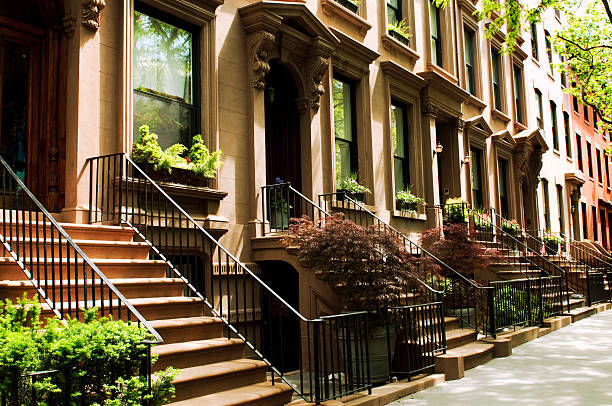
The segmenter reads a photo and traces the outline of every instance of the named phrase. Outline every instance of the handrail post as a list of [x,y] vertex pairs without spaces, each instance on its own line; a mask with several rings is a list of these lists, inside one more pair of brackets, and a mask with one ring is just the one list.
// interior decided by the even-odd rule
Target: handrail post
[[314,400],[316,405],[320,405],[322,399],[321,392],[320,367],[320,363],[321,351],[320,347],[319,338],[320,333],[319,328],[320,320],[312,320],[313,332],[313,339],[314,375],[314,390],[315,396]]
[[491,287],[487,290],[488,301],[487,299],[489,310],[489,317],[490,321],[489,323],[491,336],[495,339],[496,337],[496,323],[495,316],[494,293],[495,288]]
[[538,279],[538,302],[540,311],[539,317],[539,325],[543,325],[543,319],[544,321],[543,315],[544,311],[543,300],[542,279],[542,276],[540,272]]
[[528,311],[528,317],[529,325],[531,326],[533,322],[533,313],[532,309],[531,292],[531,280],[527,278],[526,282],[527,286],[527,291]]
[[586,273],[587,294],[587,305],[590,306],[592,305],[591,288],[591,284],[590,275],[588,267],[587,267],[585,271]]

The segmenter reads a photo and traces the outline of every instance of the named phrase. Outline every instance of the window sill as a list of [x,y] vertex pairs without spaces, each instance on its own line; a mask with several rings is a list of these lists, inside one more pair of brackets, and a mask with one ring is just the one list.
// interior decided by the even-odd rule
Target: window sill
[[432,63],[427,63],[426,66],[426,70],[432,71],[437,73],[443,77],[443,78],[456,85],[458,85],[458,78],[451,73],[446,70],[442,67]]
[[491,114],[492,117],[502,121],[506,124],[510,122],[511,120],[509,116],[508,116],[504,113],[492,107]]
[[554,74],[555,73],[548,71],[550,72],[547,72],[548,77],[553,81],[555,81]]
[[568,156],[566,156],[566,160],[569,162],[573,163],[573,158]]
[[604,188],[604,186],[602,182],[598,182],[598,185],[603,188]]
[[558,149],[554,149],[553,147],[553,153],[558,156],[560,157],[560,151]]
[[538,59],[537,59],[532,55],[531,54],[531,59],[533,63],[534,63],[539,67],[540,67],[540,63],[539,63]]
[[413,68],[415,63],[421,57],[418,53],[409,46],[402,43],[396,39],[385,33],[382,37],[382,43],[385,50],[390,51],[394,50],[408,57],[410,61],[411,69]]
[[528,127],[518,121],[514,123],[514,128],[517,132],[524,131],[528,129]]
[[466,100],[465,99],[465,103],[474,105],[475,106],[482,112],[486,106],[486,102],[485,104],[481,99],[474,95],[470,94]]
[[350,10],[333,0],[321,0],[321,6],[324,13],[328,16],[335,15],[343,19],[351,24],[357,28],[362,36],[365,36],[367,32],[372,26],[369,22]]
[[413,213],[408,212],[404,211],[394,210],[392,212],[392,216],[395,218],[400,218],[413,220],[426,221],[427,219],[427,214]]

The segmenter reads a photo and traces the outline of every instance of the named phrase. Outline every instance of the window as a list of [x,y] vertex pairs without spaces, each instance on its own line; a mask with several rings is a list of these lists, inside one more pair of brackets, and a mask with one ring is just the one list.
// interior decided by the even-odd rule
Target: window
[[587,161],[589,177],[592,178],[593,178],[593,171],[592,158],[591,143],[588,141],[587,140],[586,147]]
[[597,217],[597,210],[595,206],[592,206],[592,213],[593,233],[593,239],[594,241],[598,241],[599,237],[598,236]]
[[576,96],[572,96],[573,109],[578,115],[578,101]]
[[599,183],[603,184],[602,165],[601,167],[602,162],[601,161],[601,151],[598,149],[596,149],[596,159],[597,163],[598,181]]
[[336,184],[339,185],[342,180],[350,176],[358,170],[356,131],[354,123],[355,112],[354,93],[354,84],[347,80],[335,76],[333,80],[334,123],[335,149],[336,171]]
[[538,59],[538,50],[537,41],[538,43],[537,36],[537,28],[535,23],[531,23],[531,42],[532,54],[533,58]]
[[493,91],[494,105],[495,109],[502,111],[502,104],[501,83],[500,79],[501,75],[500,73],[501,65],[501,57],[499,51],[491,46],[492,75],[492,83]]
[[551,38],[550,34],[546,29],[545,31],[545,40],[546,50],[551,71],[553,70],[553,58],[552,49]]
[[577,153],[578,165],[579,170],[583,171],[583,166],[582,151],[581,138],[579,134],[576,134]]
[[472,188],[473,204],[475,209],[480,209],[484,207],[484,199],[482,174],[483,154],[482,150],[472,148],[471,150]]
[[556,104],[552,101],[550,101],[550,107],[551,115],[552,127],[553,147],[555,150],[559,150],[559,138],[558,134],[557,117],[557,109]]
[[464,32],[466,75],[466,88],[472,95],[476,95],[475,71],[475,67],[474,63],[475,61],[474,50],[474,41],[475,35],[474,31],[464,27]]
[[[402,5],[402,0],[387,0],[387,20],[388,24],[392,25],[396,25],[403,20]],[[406,38],[406,43],[409,43],[409,38]]]
[[606,177],[606,185],[609,189],[611,185],[609,170],[608,155],[604,153],[604,165]]
[[584,239],[588,239],[588,228],[587,213],[586,204],[585,202],[581,202],[582,223],[583,240]]
[[567,77],[565,71],[565,66],[566,68],[565,61],[565,57],[562,55],[560,55],[561,63],[563,64],[563,68],[561,72],[561,78],[560,76],[562,86],[565,87],[567,87]]
[[431,38],[431,52],[432,62],[441,67],[443,63],[442,52],[441,26],[440,21],[440,10],[433,2],[429,2],[429,6]]
[[[163,149],[177,142],[189,146],[191,142],[191,137],[200,131],[199,125],[200,119],[199,92],[193,90],[198,88],[199,77],[198,54],[199,44],[198,29],[186,23],[161,16],[159,12],[144,6],[137,5],[134,14],[133,77],[133,120],[135,133],[142,124],[150,125],[150,130],[158,135],[158,142]],[[170,36],[174,40],[167,40]]]
[[565,143],[566,149],[566,153],[567,157],[572,157],[571,138],[570,120],[569,115],[567,112],[563,112],[564,121]]
[[585,122],[588,122],[589,120],[589,110],[587,105],[583,105],[584,119]]
[[499,193],[500,199],[500,207],[503,218],[509,218],[509,202],[508,179],[508,160],[499,158],[498,163]]
[[393,149],[394,164],[395,186],[395,191],[405,190],[410,183],[409,173],[408,150],[408,136],[407,113],[407,109],[404,104],[392,101],[391,108],[391,130]]
[[550,230],[550,205],[548,185],[549,185],[548,180],[544,179],[542,179],[541,183],[544,202],[544,210],[545,226],[546,230]]
[[536,101],[538,110],[536,111],[537,115],[536,120],[537,118],[538,127],[543,130],[543,112],[542,99],[542,95],[540,91],[536,87],[535,91]]
[[557,185],[556,187],[557,191],[557,195],[559,218],[559,224],[560,234],[565,235],[564,213],[564,206],[563,189],[561,185]]
[[602,243],[605,248],[608,244],[607,243],[606,228],[607,230],[606,221],[606,212],[604,209],[600,209],[600,219],[602,234],[601,232],[602,238]]
[[523,102],[522,100],[523,96],[522,91],[523,89],[522,70],[519,66],[515,65],[513,67],[514,91],[515,107],[516,121],[523,124]]

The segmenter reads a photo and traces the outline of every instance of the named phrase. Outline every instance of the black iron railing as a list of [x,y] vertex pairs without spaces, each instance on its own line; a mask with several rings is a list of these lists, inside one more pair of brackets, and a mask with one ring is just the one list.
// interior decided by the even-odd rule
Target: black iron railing
[[388,319],[386,324],[387,336],[387,346],[390,374],[399,378],[410,377],[432,371],[435,367],[435,359],[437,355],[446,353],[445,317],[442,302],[435,302],[419,305],[391,307],[387,313]]
[[491,316],[489,288],[479,285],[464,276],[420,246],[412,241],[408,237],[368,210],[365,205],[351,198],[343,192],[321,194],[319,198],[319,205],[324,210],[331,213],[342,212],[346,218],[362,226],[375,226],[388,231],[397,236],[412,256],[419,259],[416,262],[419,268],[418,274],[425,276],[420,287],[425,287],[421,294],[413,296],[416,300],[412,304],[421,304],[425,302],[443,302],[446,313],[459,318],[461,328],[468,327],[487,334]]
[[562,299],[563,295],[561,277],[556,275],[547,277],[539,277],[528,279],[519,279],[489,282],[494,289],[493,300],[493,305],[495,313],[495,331],[502,331],[509,328],[537,325],[542,325],[545,319],[562,313],[563,307]]
[[269,365],[273,383],[275,373],[299,395],[308,402],[319,402],[365,390],[371,390],[369,371],[361,366],[367,366],[367,314],[363,312],[350,313],[310,320],[301,315],[287,300],[272,289],[258,275],[230,253],[125,154],[119,153],[88,159],[90,183],[90,223],[109,222],[125,224],[135,230],[142,240],[149,244],[151,257],[163,259],[168,265],[171,273],[184,281],[188,295],[199,298],[206,307],[224,323],[228,338],[234,336],[244,341],[250,350]]

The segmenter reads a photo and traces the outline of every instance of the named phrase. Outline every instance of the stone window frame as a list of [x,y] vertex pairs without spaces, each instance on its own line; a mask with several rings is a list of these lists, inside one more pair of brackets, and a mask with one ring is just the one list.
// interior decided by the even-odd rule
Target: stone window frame
[[506,75],[507,71],[506,60],[506,55],[502,53],[499,53],[500,86],[501,110],[494,107],[493,76],[493,49],[499,52],[503,49],[503,37],[495,36],[489,40],[488,47],[488,71],[490,80],[489,93],[492,116],[498,118],[507,123],[511,119],[507,116],[509,107],[507,98],[508,94]]
[[[459,62],[462,68],[458,69],[460,78],[464,89],[471,95],[466,101],[476,106],[481,111],[487,106],[483,101],[484,88],[483,83],[482,42],[481,38],[482,36],[478,20],[475,16],[476,8],[470,0],[460,0],[457,2],[459,14],[458,19],[462,24],[462,28],[459,34],[463,52],[459,52]],[[467,87],[465,64],[465,30],[467,29],[474,32],[474,74],[476,90],[476,94],[472,95]]]
[[[409,125],[407,141],[408,145],[408,170],[410,178],[408,183],[412,185],[412,193],[419,197],[425,198],[425,179],[423,164],[424,160],[423,151],[423,140],[420,136],[422,123],[421,104],[421,97],[420,90],[426,85],[426,81],[392,61],[383,61],[381,65],[384,81],[384,107],[385,117],[383,123],[383,143],[385,170],[387,180],[385,193],[387,197],[386,205],[388,210],[392,211],[396,216],[402,215],[396,210],[395,187],[394,159],[391,130],[391,107],[392,101],[402,102],[406,107],[406,114]],[[426,214],[418,212],[418,216]]]
[[441,55],[442,53],[442,66],[438,65],[433,62],[433,57],[431,43],[431,29],[430,6],[431,0],[427,0],[426,5],[423,9],[424,26],[427,37],[425,44],[425,64],[427,70],[432,70],[437,72],[454,83],[457,83],[454,51],[456,46],[454,32],[455,27],[454,20],[452,13],[454,9],[453,7],[439,7],[440,17],[440,32],[441,38],[440,42],[442,46]]
[[[511,55],[512,85],[510,88],[512,101],[512,107],[514,118],[514,128],[519,131],[528,129],[527,128],[526,124],[528,119],[527,108],[526,79],[524,61],[529,57],[522,49],[517,47]],[[519,85],[521,104],[521,111],[522,121],[518,120],[515,89],[515,77],[514,73],[515,69],[519,69],[521,73],[521,81]]]
[[501,200],[499,192],[499,159],[505,159],[508,163],[508,172],[507,176],[508,188],[507,192],[509,202],[508,203],[509,220],[516,219],[517,221],[519,216],[516,197],[518,188],[515,178],[514,151],[516,143],[508,130],[505,130],[492,135],[495,159],[495,179],[494,183],[496,190],[495,195],[497,204],[501,214]]
[[418,34],[420,33],[416,30],[415,15],[415,5],[414,0],[399,0],[402,8],[403,19],[407,22],[409,29],[410,37],[407,45],[390,36],[387,27],[388,23],[387,10],[387,1],[385,0],[380,2],[381,7],[380,12],[383,17],[382,20],[383,26],[381,30],[382,33],[381,38],[384,48],[388,50],[396,50],[408,57],[412,68],[420,56],[417,52]]
[[122,96],[121,107],[123,114],[121,126],[122,151],[130,152],[133,140],[132,128],[133,124],[133,83],[132,79],[133,59],[133,16],[136,2],[143,4],[160,12],[199,28],[199,53],[200,57],[199,88],[195,82],[193,92],[200,92],[200,121],[199,126],[204,142],[210,150],[216,150],[219,146],[218,123],[218,100],[217,73],[215,11],[218,6],[223,4],[223,0],[129,0],[124,3],[123,14],[123,34],[122,75],[121,92]]
[[[472,149],[477,149],[482,151],[481,173],[481,177],[483,201],[483,207],[490,207],[490,200],[489,169],[488,165],[489,159],[489,153],[487,139],[491,136],[479,131],[470,131],[468,135],[468,144],[466,149],[470,156]],[[474,204],[473,187],[471,179],[474,162],[473,156],[469,163],[470,189],[469,187],[470,201],[475,208]]]

